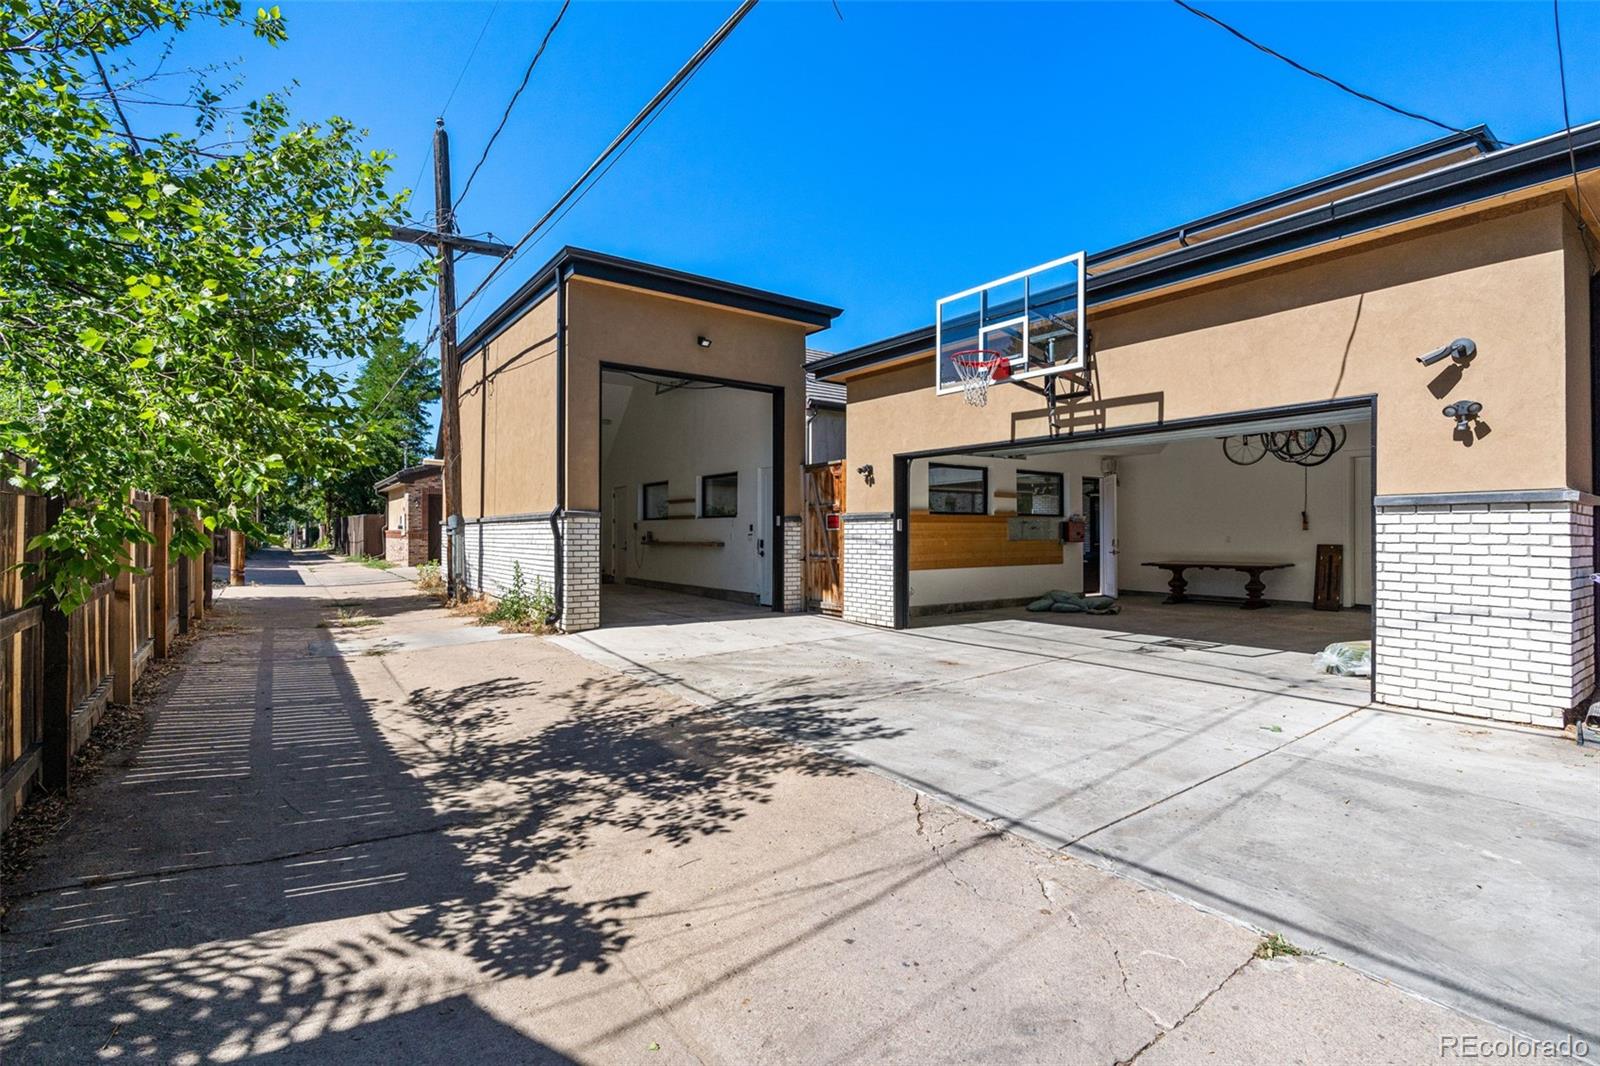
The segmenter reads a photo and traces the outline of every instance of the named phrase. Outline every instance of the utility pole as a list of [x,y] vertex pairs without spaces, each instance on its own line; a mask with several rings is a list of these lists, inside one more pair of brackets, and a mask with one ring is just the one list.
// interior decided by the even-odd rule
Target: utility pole
[[441,442],[446,533],[449,538],[450,563],[446,576],[447,597],[453,601],[458,595],[463,560],[451,531],[460,532],[462,517],[457,340],[454,264],[456,254],[468,252],[505,257],[512,253],[511,247],[494,242],[461,237],[456,234],[450,179],[448,136],[442,116],[436,120],[433,145],[436,226],[432,232],[406,227],[394,227],[391,234],[395,239],[434,247],[438,261],[439,341],[440,348]]

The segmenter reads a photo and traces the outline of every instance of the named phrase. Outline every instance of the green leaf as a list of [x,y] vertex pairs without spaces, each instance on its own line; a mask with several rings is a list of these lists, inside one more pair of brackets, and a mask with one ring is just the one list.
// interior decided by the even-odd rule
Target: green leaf
[[99,352],[104,346],[106,339],[100,332],[92,327],[87,327],[78,332],[77,339],[82,346],[93,352]]
[[140,370],[150,366],[151,360],[147,357],[140,357],[133,359],[130,363],[130,368],[134,370]]

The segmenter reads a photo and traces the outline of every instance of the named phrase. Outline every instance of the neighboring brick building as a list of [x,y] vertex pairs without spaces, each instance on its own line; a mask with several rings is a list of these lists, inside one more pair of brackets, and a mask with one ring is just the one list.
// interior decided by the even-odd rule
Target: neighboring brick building
[[375,485],[375,489],[386,498],[384,550],[385,559],[397,565],[414,566],[440,559],[440,547],[442,507],[442,462],[436,459],[426,459],[422,464],[402,470]]

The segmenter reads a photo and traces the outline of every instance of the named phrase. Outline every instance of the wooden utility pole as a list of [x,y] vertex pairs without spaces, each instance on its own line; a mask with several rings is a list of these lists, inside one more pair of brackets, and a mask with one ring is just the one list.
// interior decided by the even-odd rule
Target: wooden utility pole
[[[462,512],[458,391],[459,367],[456,354],[457,336],[454,267],[455,255],[466,252],[504,257],[512,253],[511,247],[493,242],[459,236],[455,231],[450,175],[448,137],[442,117],[436,120],[433,145],[436,228],[431,232],[405,227],[393,227],[393,238],[434,247],[438,260],[438,279],[441,413],[440,432],[443,467],[443,497],[446,527],[460,524]],[[447,597],[456,599],[462,563],[451,540],[446,578]]]
[[228,535],[230,575],[230,586],[242,586],[246,584],[245,572],[246,568],[246,539],[244,534],[237,530],[229,530]]

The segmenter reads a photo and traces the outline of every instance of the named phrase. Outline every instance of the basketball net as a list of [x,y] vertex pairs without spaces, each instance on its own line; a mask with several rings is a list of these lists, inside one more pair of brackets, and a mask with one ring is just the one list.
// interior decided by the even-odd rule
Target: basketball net
[[997,351],[985,349],[966,349],[953,354],[950,359],[962,386],[963,398],[968,405],[978,407],[986,406],[988,389],[991,383],[1008,379],[1011,375],[1011,364],[1009,358]]

